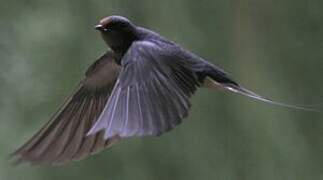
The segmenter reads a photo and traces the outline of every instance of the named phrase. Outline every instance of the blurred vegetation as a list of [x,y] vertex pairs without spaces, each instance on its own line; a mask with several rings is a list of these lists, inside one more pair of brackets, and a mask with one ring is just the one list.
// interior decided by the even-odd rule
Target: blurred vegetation
[[25,166],[11,167],[6,156],[30,137],[40,126],[46,122],[82,77],[85,70],[107,48],[93,27],[102,17],[115,14],[125,16],[135,23],[152,29],[222,67],[245,86],[265,96],[288,103],[305,104],[314,104],[322,108],[323,96],[323,22],[323,1],[319,0],[304,1],[300,0],[252,0],[236,1],[218,0],[138,1],[99,0],[91,1],[63,0],[0,0],[0,83],[0,180],[12,180],[97,179],[116,179],[120,180],[133,179],[149,180],[156,179],[214,179],[233,180],[237,179],[256,180],[284,180],[323,179],[323,114],[297,111],[252,101],[244,97],[207,90],[200,90],[193,99],[193,107],[190,115],[180,127],[160,137],[134,138],[123,141],[112,148],[85,160],[60,167],[35,167]]

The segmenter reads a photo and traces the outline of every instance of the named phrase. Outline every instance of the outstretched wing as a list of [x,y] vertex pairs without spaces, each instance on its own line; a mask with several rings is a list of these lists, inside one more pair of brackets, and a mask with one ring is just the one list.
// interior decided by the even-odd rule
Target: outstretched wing
[[94,134],[102,130],[106,131],[105,132],[104,138],[108,139],[115,136],[126,137],[134,136],[159,135],[166,131],[170,130],[180,123],[182,119],[187,116],[190,106],[189,98],[196,90],[198,83],[195,73],[191,70],[191,66],[190,62],[173,53],[174,51],[161,42],[141,41],[133,43],[121,61],[123,68],[116,83],[115,87],[109,100],[98,120],[88,134]]
[[90,67],[86,73],[86,78],[82,81],[73,95],[69,97],[60,109],[47,124],[26,143],[13,153],[17,157],[19,162],[27,161],[33,164],[53,164],[51,165],[67,163],[72,160],[78,160],[99,151],[117,141],[120,137],[116,136],[106,139],[103,138],[103,133],[100,133],[90,136],[85,135],[94,124],[101,113],[110,95],[120,70],[120,66],[116,64],[112,53],[108,52],[101,57]]

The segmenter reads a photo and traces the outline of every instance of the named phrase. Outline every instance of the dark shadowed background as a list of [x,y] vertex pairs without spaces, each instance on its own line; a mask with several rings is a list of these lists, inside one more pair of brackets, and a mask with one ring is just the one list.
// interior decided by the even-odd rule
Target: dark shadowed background
[[87,67],[107,49],[100,37],[93,27],[102,17],[115,14],[125,16],[135,23],[152,29],[222,67],[245,86],[265,96],[288,103],[316,105],[323,110],[323,0],[250,0],[238,1],[218,0],[138,1],[98,0],[94,1],[60,0],[0,0],[0,7],[0,173],[0,180],[72,180],[105,180],[109,179],[126,180],[132,179],[149,180],[181,179],[260,180],[290,180],[323,179],[323,115],[318,113],[298,111],[257,102],[240,96],[202,89],[192,100],[193,105],[190,116],[176,129],[158,138],[150,137],[140,139],[134,138],[125,140],[110,149],[84,160],[61,167],[50,167],[10,166],[7,158],[8,154],[24,142],[43,125],[57,109],[65,97],[69,95],[82,77]]

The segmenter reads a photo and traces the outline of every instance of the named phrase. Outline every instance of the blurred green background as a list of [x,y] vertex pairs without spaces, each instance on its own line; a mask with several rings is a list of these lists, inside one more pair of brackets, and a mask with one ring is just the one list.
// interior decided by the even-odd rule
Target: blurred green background
[[8,154],[29,138],[40,126],[46,122],[81,79],[87,67],[107,49],[100,37],[93,27],[102,17],[115,14],[125,16],[137,24],[152,29],[222,67],[245,86],[263,95],[283,102],[301,104],[314,104],[323,110],[323,0],[245,0],[241,1],[219,0],[138,1],[98,0],[92,1],[62,0],[0,0],[0,7],[0,143],[0,180],[53,180],[88,179],[103,180],[111,179],[119,180],[138,179],[143,180],[188,179],[253,180],[288,180],[323,179],[323,115],[318,113],[298,111],[257,102],[240,96],[202,89],[192,98],[193,105],[190,116],[183,124],[174,130],[158,138],[152,137],[127,139],[110,149],[84,160],[61,167],[37,167],[24,166],[12,167],[7,158]]

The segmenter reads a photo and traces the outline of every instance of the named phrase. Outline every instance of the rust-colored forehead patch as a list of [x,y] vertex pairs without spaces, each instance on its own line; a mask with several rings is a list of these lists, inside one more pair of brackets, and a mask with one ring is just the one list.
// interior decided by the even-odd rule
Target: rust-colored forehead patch
[[127,23],[131,22],[126,18],[121,16],[108,16],[106,17],[101,20],[100,21],[99,23],[104,26],[106,26],[111,23],[114,22],[129,22]]
[[112,17],[111,16],[107,16],[109,17],[106,17],[99,21],[101,22],[98,22],[102,25],[107,25],[108,24],[112,21]]

